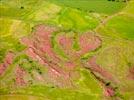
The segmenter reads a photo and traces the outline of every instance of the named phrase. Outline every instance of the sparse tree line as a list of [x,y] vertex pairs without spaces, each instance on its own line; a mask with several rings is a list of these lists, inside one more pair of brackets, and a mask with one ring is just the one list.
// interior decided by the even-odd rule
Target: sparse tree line
[[121,2],[127,2],[131,0],[107,0],[110,1]]

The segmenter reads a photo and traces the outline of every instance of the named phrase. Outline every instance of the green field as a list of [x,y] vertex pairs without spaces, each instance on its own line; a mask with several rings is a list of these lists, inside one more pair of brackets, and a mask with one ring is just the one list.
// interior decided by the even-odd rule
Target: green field
[[126,3],[119,1],[121,2],[116,2],[116,1],[114,2],[106,0],[49,0],[50,2],[54,2],[55,4],[59,4],[59,5],[71,7],[76,8],[87,11],[92,12],[104,13],[109,14],[115,13],[121,10],[126,4]]
[[134,35],[133,34],[134,30],[133,25],[134,27],[134,17],[122,15],[118,16],[117,16],[110,20],[108,22],[106,26],[107,27],[111,30],[114,29],[113,32],[115,30],[116,31],[115,34],[116,34],[120,37],[127,39],[129,39],[134,40]]
[[[134,7],[134,3],[132,0],[128,5],[123,11],[116,15],[112,17],[104,23],[105,24],[101,26],[98,30],[98,32],[99,32],[105,36],[117,38],[121,38],[130,40],[134,40],[134,33],[133,35],[134,31],[134,27],[133,29],[134,23],[133,9],[132,11],[133,8],[134,10],[133,5]],[[101,31],[103,32],[100,32]]]

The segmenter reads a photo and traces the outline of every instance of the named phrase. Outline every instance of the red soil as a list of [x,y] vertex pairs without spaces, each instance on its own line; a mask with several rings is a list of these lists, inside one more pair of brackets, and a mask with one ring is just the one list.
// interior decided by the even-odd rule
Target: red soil
[[85,33],[81,35],[79,39],[79,44],[81,49],[82,50],[78,51],[73,50],[73,37],[69,37],[68,35],[68,37],[65,35],[59,35],[58,38],[58,42],[64,51],[69,57],[70,55],[70,59],[75,58],[80,58],[80,56],[89,52],[96,49],[97,48],[101,45],[101,39],[100,41],[99,37],[96,36],[91,33]]
[[70,61],[69,62],[65,62],[64,67],[65,65],[66,69],[71,70],[75,68],[76,66],[76,64],[74,62]]
[[107,96],[114,96],[115,94],[115,90],[114,92],[113,88],[109,87],[106,87],[105,90],[104,94]]
[[57,69],[49,67],[48,73],[48,77],[50,81],[59,87],[67,87],[65,86],[69,87],[73,86],[72,85],[71,79],[69,75],[69,72],[65,72],[65,71],[61,69]]
[[114,82],[116,82],[112,75],[113,74],[109,74],[111,73],[109,72],[102,67],[96,63],[96,57],[92,57],[88,62],[88,66],[86,67],[88,67],[94,72],[98,73],[105,78]]
[[[27,46],[27,48],[25,51],[26,54],[34,60],[38,61],[41,64],[47,67],[48,69],[47,77],[50,82],[55,84],[56,85],[61,87],[66,86],[72,86],[72,77],[74,78],[76,74],[76,77],[79,76],[78,73],[72,73],[76,70],[74,70],[77,65],[78,62],[74,62],[74,59],[79,59],[81,55],[82,55],[92,50],[94,50],[101,45],[101,42],[99,38],[92,34],[88,33],[82,34],[79,39],[79,44],[81,49],[82,50],[78,51],[73,50],[73,37],[70,37],[66,35],[59,35],[58,38],[58,42],[61,47],[64,51],[69,57],[70,59],[67,61],[62,60],[53,50],[51,42],[51,38],[52,34],[56,29],[52,28],[54,27],[49,27],[42,25],[38,25],[40,26],[37,26],[31,37],[25,37],[21,39],[21,43]],[[109,74],[106,70],[102,69],[99,65],[96,64],[96,60],[97,59],[93,58],[88,62],[88,64],[91,70],[98,73],[102,76],[107,78],[107,79],[111,80],[112,78],[111,74]],[[26,84],[26,82],[24,80],[24,76],[26,72],[21,67],[17,67],[16,72],[16,84],[20,85],[21,86]],[[7,67],[11,62],[12,64],[13,55],[9,53],[6,57],[5,60],[6,61],[2,64],[1,65],[0,73],[1,74],[5,67],[6,66]],[[41,77],[37,77],[40,79],[41,79]]]
[[[115,95],[115,91],[113,87],[111,86],[106,86],[106,84],[105,80],[107,80],[111,81],[115,83],[118,82],[116,78],[115,77],[114,78],[112,74],[102,67],[96,63],[96,57],[95,56],[90,59],[89,60],[85,66],[85,67],[90,69],[93,74],[94,76],[95,74],[95,76],[101,83],[104,88],[104,95],[107,96],[114,96]],[[98,74],[101,76],[97,76]],[[97,72],[97,75],[96,74]]]
[[[72,59],[76,58],[79,59],[80,57],[80,55],[84,54],[92,50],[94,50],[101,45],[101,43],[100,39],[92,34],[88,33],[81,35],[79,42],[81,50],[78,52],[77,52],[72,48],[73,46],[73,39],[72,37],[68,37],[65,35],[59,35],[58,40],[58,42],[66,54],[69,55],[70,59],[70,61],[65,62],[61,59],[58,56],[53,50],[51,43],[51,38],[52,34],[55,30],[54,28],[41,25],[40,25],[36,27],[36,29],[31,38],[26,38],[26,37],[22,39],[22,43],[26,45],[28,47],[26,50],[26,54],[32,58],[33,60],[37,60],[40,63],[48,67],[48,76],[49,80],[55,84],[59,85],[57,86],[69,85],[67,86],[71,85],[71,76],[73,76],[72,73],[73,72],[76,65],[76,62],[72,62],[74,61]],[[111,80],[112,78],[111,74],[110,74],[99,66],[99,65],[96,64],[96,60],[95,59],[91,59],[88,63],[92,70],[100,74],[104,77]],[[62,69],[64,68],[60,65],[64,65],[65,69]],[[64,70],[67,69],[66,71]]]
[[28,49],[26,51],[27,54],[34,59],[38,60],[42,63],[44,63],[41,58],[40,55],[43,57],[43,56],[50,60],[52,60],[56,62],[60,62],[58,61],[60,60],[54,52],[53,53],[51,42],[51,34],[54,30],[54,28],[48,27],[41,25],[37,27],[35,32],[34,32],[32,37],[30,38],[24,38],[22,39],[22,43],[26,45],[27,47],[28,45]]
[[[39,63],[44,65],[48,67],[48,77],[50,81],[58,85],[59,86],[67,84],[70,84],[70,80],[68,72],[66,72],[61,68],[60,68],[61,66],[59,65],[62,61],[53,50],[51,43],[51,37],[52,33],[54,30],[53,28],[44,26],[42,25],[41,25],[37,27],[35,32],[34,32],[32,37],[30,38],[26,38],[26,37],[21,40],[21,42],[27,46],[28,48],[26,50],[26,54],[32,58],[34,60],[40,61],[39,62]],[[65,83],[64,79],[67,79],[65,80],[69,82],[66,82]]]
[[97,48],[101,45],[101,40],[96,36],[90,33],[86,33],[80,36],[80,42],[79,40],[80,47],[81,49],[80,54],[84,54],[91,51],[91,50],[95,50]]
[[4,60],[4,63],[1,63],[0,66],[0,75],[2,75],[6,70],[9,65],[12,64],[13,58],[14,58],[14,54],[12,52],[8,52]]
[[73,42],[72,38],[70,38],[66,36],[60,36],[58,40],[59,40],[59,44],[66,50],[68,50],[72,49],[72,46]]
[[65,35],[59,35],[58,37],[58,41],[57,39],[58,43],[63,50],[66,55],[71,59],[79,58],[78,57],[78,56],[76,52],[76,51],[73,50],[73,38],[68,36],[64,34]]
[[129,68],[129,72],[128,77],[133,80],[134,80],[134,66]]
[[25,71],[25,70],[18,66],[15,73],[16,75],[16,84],[21,86],[26,84],[26,82],[24,80],[24,76],[26,72]]
[[31,47],[33,46],[33,43],[30,39],[30,38],[25,37],[21,39],[21,43],[25,45],[29,45],[27,46]]

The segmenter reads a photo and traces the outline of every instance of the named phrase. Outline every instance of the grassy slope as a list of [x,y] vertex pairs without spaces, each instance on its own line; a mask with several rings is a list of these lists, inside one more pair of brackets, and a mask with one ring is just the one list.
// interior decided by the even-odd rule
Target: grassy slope
[[[0,30],[0,61],[1,63],[2,59],[7,51],[11,50],[12,52],[12,50],[18,52],[19,52],[25,48],[25,46],[21,45],[19,41],[19,37],[20,38],[29,34],[30,31],[31,33],[32,28],[31,30],[32,24],[26,23],[19,20],[15,20],[8,18],[0,18],[0,25],[1,23]],[[24,34],[21,34],[22,33]]]
[[[106,21],[106,23],[98,28],[97,27],[97,31],[102,39],[103,42],[102,47],[98,55],[97,62],[103,67],[110,71],[119,81],[118,85],[117,86],[123,95],[122,97],[126,100],[130,100],[134,98],[134,97],[132,94],[134,93],[133,89],[134,89],[133,83],[134,85],[134,81],[128,78],[129,68],[133,66],[134,64],[134,44],[134,32],[133,28],[134,24],[133,20],[134,20],[133,12],[134,8],[133,9],[134,3],[132,0],[128,5],[121,13],[117,14],[111,18]],[[123,92],[124,89],[127,92]]]
[[94,29],[98,24],[99,23],[97,19],[92,16],[88,16],[87,13],[83,12],[80,11],[75,9],[66,8],[62,10],[58,18],[58,23],[65,28],[72,30],[72,29],[75,30],[86,31],[84,30]]
[[[6,1],[1,1],[0,5],[0,16],[1,14],[0,23],[1,23],[0,30],[0,39],[1,41],[5,41],[4,39],[8,38],[8,40],[6,44],[8,43],[9,44],[5,46],[5,42],[1,42],[1,50],[0,48],[1,53],[0,58],[2,58],[3,57],[5,53],[3,52],[10,48],[12,49],[16,48],[12,41],[14,41],[14,37],[17,43],[18,40],[17,39],[23,36],[25,36],[32,31],[33,26],[34,26],[41,23],[53,25],[63,28],[67,30],[84,31],[88,29],[93,29],[98,25],[99,21],[92,15],[91,16],[86,13],[76,10],[68,8],[64,8],[64,6],[61,11],[61,7],[55,5],[41,0],[37,1],[36,0],[28,1],[22,0],[18,2],[17,0],[16,1],[4,0]],[[21,48],[21,45],[17,45],[20,46]],[[9,40],[10,42],[10,43],[8,42]],[[8,45],[11,45],[12,46],[9,46]],[[18,38],[15,37],[17,36]],[[15,27],[16,26],[18,27]]]
[[[97,26],[99,22],[95,17],[87,15],[88,14],[77,10],[72,9],[63,7],[61,11],[61,7],[55,5],[41,0],[36,1],[36,0],[29,1],[21,0],[19,2],[16,0],[17,1],[4,0],[6,1],[1,1],[0,5],[0,25],[1,23],[0,30],[0,36],[1,44],[0,49],[1,53],[0,58],[1,60],[2,58],[7,50],[7,49],[12,48],[14,49],[16,45],[13,45],[13,42],[15,37],[16,43],[18,40],[17,41],[16,36],[19,38],[31,32],[33,27],[34,26],[41,23],[53,25],[57,25],[56,26],[66,29],[67,30],[73,29],[72,30],[84,31],[88,29],[93,29]],[[8,39],[7,43],[1,41],[5,41],[6,38],[8,38]],[[21,45],[17,45],[20,46],[21,48]],[[8,45],[5,45],[6,44]]]
[[32,100],[30,99],[35,100],[49,100],[49,99],[41,97],[36,96],[22,95],[17,95],[13,94],[15,95],[2,95],[0,98],[2,100]]
[[134,2],[132,1],[131,1],[126,8],[122,9],[124,10],[119,13],[114,15],[105,22],[104,25],[103,25],[98,29],[98,33],[99,32],[103,35],[101,36],[106,36],[116,38],[121,38],[125,39],[132,40],[134,39],[134,34],[133,36],[134,30],[133,28],[134,24],[134,18],[133,14],[134,14],[133,10],[134,8],[133,9]]
[[[30,35],[33,26],[37,24],[43,23],[53,25],[58,25],[62,28],[75,30],[82,31],[89,29],[93,29],[97,26],[98,22],[98,20],[92,16],[88,16],[88,14],[80,11],[69,8],[63,7],[63,10],[61,10],[61,7],[55,5],[44,1],[42,0],[37,1],[37,0],[28,1],[24,0],[19,1],[15,0],[15,1],[6,0],[4,1],[0,1],[2,2],[0,8],[1,12],[0,13],[1,17],[0,21],[1,25],[0,38],[0,47],[1,53],[0,51],[1,60],[1,62],[4,56],[9,50],[13,51],[17,54],[19,54],[15,51],[21,51],[25,48],[19,49],[24,46],[20,44],[15,45],[18,43],[20,38],[24,36]],[[16,68],[14,64],[9,67],[5,74],[1,77],[0,86],[2,87],[0,90],[0,94],[16,93],[23,94],[36,95],[46,97],[51,99],[52,100],[59,99],[61,98],[65,100],[71,99],[70,100],[78,99],[77,100],[85,99],[83,100],[88,100],[88,98],[92,98],[92,100],[98,100],[102,95],[102,89],[97,81],[92,76],[92,75],[85,70],[80,70],[79,68],[79,73],[80,71],[81,75],[78,80],[73,83],[76,83],[78,88],[76,89],[66,89],[54,88],[54,89],[49,86],[46,85],[40,86],[40,83],[35,80],[36,86],[32,86],[28,88],[22,89],[10,88],[10,85],[13,84],[14,72],[15,68]],[[69,25],[69,28],[67,27],[64,19],[67,19],[70,18],[72,19],[67,22],[67,24],[72,23],[73,26]],[[9,94],[9,98],[8,96],[0,95],[3,99],[12,99]],[[21,56],[18,60],[22,61],[25,59]],[[14,95],[16,96],[12,98],[14,98],[18,99],[17,95]],[[25,96],[23,97],[26,98],[31,98],[29,97]],[[26,62],[26,66],[29,66],[28,62],[27,64]],[[73,18],[76,17],[76,19]],[[94,86],[91,85],[94,84]]]
[[[44,23],[56,25],[68,30],[68,29],[76,31],[76,30],[80,31],[84,31],[88,29],[95,29],[98,24],[98,20],[92,16],[88,16],[86,12],[83,12],[69,8],[63,7],[61,11],[61,7],[45,2],[35,0],[29,1],[21,0],[21,2],[13,1],[5,0],[0,9],[1,9],[1,23],[3,24],[0,34],[2,34],[0,38],[2,42],[2,47],[1,45],[0,50],[5,51],[4,49],[15,48],[18,46],[14,45],[13,44],[13,43],[17,43],[18,39],[20,38],[22,33],[25,34],[21,36],[24,36],[31,32],[33,26],[40,23]],[[103,41],[103,45],[98,57],[98,63],[109,70],[111,70],[114,74],[116,70],[120,71],[121,68],[122,70],[122,64],[123,66],[123,71],[127,69],[128,68],[127,64],[126,59],[131,63],[133,64],[134,59],[131,55],[133,54],[134,47],[133,49],[133,41],[128,40],[124,40],[126,39],[130,39],[132,40],[133,34],[132,35],[133,29],[131,23],[125,23],[132,21],[130,16],[125,15],[123,16],[117,16],[107,23],[105,28],[101,28],[97,31],[102,34],[101,35]],[[82,100],[89,100],[89,98],[92,98],[92,100],[98,100],[100,99],[102,94],[102,90],[100,86],[96,80],[92,77],[92,75],[85,70],[79,70],[81,74],[81,75],[80,79],[76,81],[77,86],[78,84],[79,89],[74,90],[68,89],[62,89],[56,88],[52,89],[51,87],[43,86],[32,86],[28,88],[24,89],[19,89],[16,91],[11,90],[12,92],[17,93],[29,94],[43,96],[52,99],[52,100],[56,98],[67,100],[75,100],[73,99]],[[130,98],[131,100],[132,94],[131,96],[132,92],[129,89],[130,88],[134,89],[133,88],[132,82],[123,81],[126,80],[119,77],[126,72],[121,72],[116,76],[122,81],[127,83],[119,85],[120,88],[121,86],[121,90],[124,86],[131,86],[127,89],[128,93],[129,94],[125,94],[124,98]],[[125,14],[126,12],[132,15],[133,11],[133,3],[129,3],[131,4],[124,10]],[[117,60],[120,59],[119,62],[114,61],[115,57],[115,53],[119,51],[117,50],[116,52],[116,47],[117,48],[121,49],[121,51]],[[116,65],[118,69],[112,70],[107,67],[111,63]],[[0,89],[2,95],[10,92],[8,90]],[[111,30],[111,27],[119,32],[115,35],[113,30]],[[6,45],[5,41],[10,41],[6,44],[12,43],[10,44],[14,46]],[[115,11],[110,10],[109,12],[112,13]],[[7,77],[11,76],[9,75],[11,74],[7,73]],[[126,26],[131,29],[129,31],[126,27]],[[19,26],[14,29],[13,25],[14,26]],[[3,58],[3,52],[1,52],[2,54],[1,58]],[[16,33],[19,29],[20,33]],[[25,28],[26,28],[25,31],[21,29]],[[12,39],[11,36],[12,36],[16,39]],[[107,13],[108,8],[107,10],[106,8],[105,11]],[[118,24],[118,18],[120,19]],[[3,82],[7,82],[4,79]],[[6,98],[10,98],[10,96],[8,97],[4,97]],[[99,9],[101,10],[100,11],[104,10],[104,9]],[[105,59],[108,58],[108,61]],[[20,36],[18,37],[16,38],[16,36]],[[128,51],[128,47],[130,47],[129,49]],[[124,59],[124,55],[125,53],[125,57]],[[88,8],[83,8],[86,9]],[[15,32],[16,34],[13,33]],[[112,34],[107,34],[110,33]],[[127,34],[129,33],[130,35]],[[103,56],[106,55],[108,56]]]
[[76,8],[77,8],[88,11],[92,11],[100,13],[104,13],[109,14],[115,13],[125,6],[125,3],[123,2],[115,2],[104,0],[82,0],[84,1],[78,0],[69,0],[71,1],[67,0],[49,0],[47,1],[53,2],[60,5],[65,6]]

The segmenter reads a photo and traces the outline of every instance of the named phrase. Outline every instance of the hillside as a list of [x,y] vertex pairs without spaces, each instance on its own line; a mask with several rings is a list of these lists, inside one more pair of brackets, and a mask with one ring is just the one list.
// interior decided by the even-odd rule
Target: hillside
[[78,0],[17,0],[0,0],[0,100],[133,100],[134,98],[134,44],[134,1],[132,0],[125,1],[119,0],[99,0],[88,0],[84,1]]

